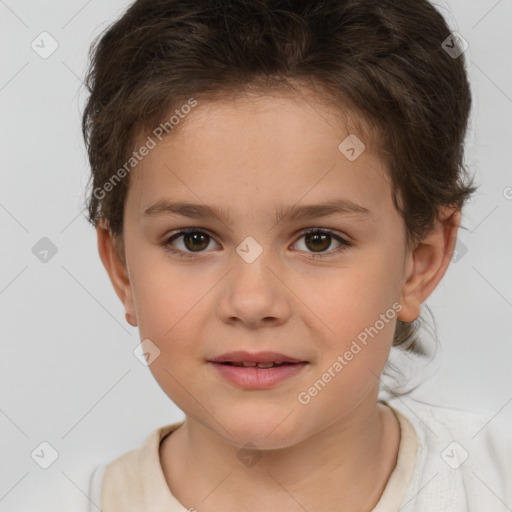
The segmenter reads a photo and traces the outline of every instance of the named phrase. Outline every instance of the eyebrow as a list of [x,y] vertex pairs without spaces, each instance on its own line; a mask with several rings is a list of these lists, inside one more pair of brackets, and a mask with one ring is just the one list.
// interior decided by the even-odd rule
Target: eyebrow
[[[287,207],[282,206],[277,209],[275,218],[276,222],[280,222],[284,219],[295,221],[337,215],[351,215],[359,217],[362,219],[373,219],[373,213],[365,207],[346,199],[340,198],[318,204],[308,205],[294,205]],[[217,208],[204,204],[185,202],[173,202],[165,200],[161,200],[144,211],[143,218],[148,218],[158,216],[164,214],[176,215],[196,219],[202,219],[215,217],[227,224],[230,222],[229,214],[229,210],[225,208]]]

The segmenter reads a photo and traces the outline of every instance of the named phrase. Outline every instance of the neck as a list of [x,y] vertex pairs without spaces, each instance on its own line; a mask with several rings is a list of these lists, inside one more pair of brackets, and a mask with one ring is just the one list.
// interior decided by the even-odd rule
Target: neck
[[377,503],[396,463],[399,440],[399,425],[392,412],[373,398],[364,402],[338,421],[300,443],[287,448],[255,452],[256,459],[243,465],[238,456],[240,448],[232,445],[191,418],[187,418],[186,423],[161,443],[160,453],[163,471],[172,493],[185,506],[193,506],[202,512],[274,509],[285,512],[305,509],[309,511],[348,510],[371,511]]

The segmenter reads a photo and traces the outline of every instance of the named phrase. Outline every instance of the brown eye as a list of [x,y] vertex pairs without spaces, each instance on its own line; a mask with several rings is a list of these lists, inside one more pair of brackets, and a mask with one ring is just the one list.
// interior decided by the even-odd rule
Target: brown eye
[[331,244],[330,239],[333,237],[329,234],[327,234],[316,232],[311,232],[305,235],[305,243],[307,247],[315,251],[322,252],[328,249]]
[[209,240],[209,236],[203,233],[199,232],[195,232],[193,233],[187,233],[183,235],[183,242],[186,248],[192,251],[200,251],[205,249],[208,245]]
[[[348,249],[352,244],[341,237],[327,230],[316,229],[312,230],[310,230],[303,232],[299,240],[304,239],[303,244],[307,253],[314,259],[334,256]],[[339,245],[330,250],[329,249],[334,239]]]
[[194,253],[200,253],[205,251],[213,240],[211,236],[204,232],[196,229],[190,229],[188,230],[181,230],[163,242],[164,247],[168,249],[169,251],[183,253],[184,256]]

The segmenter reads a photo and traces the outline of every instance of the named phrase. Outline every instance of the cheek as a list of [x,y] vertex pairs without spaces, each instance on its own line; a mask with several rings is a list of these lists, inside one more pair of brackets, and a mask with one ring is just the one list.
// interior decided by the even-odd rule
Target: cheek
[[367,393],[378,385],[380,376],[386,364],[392,344],[397,315],[396,302],[394,307],[385,294],[362,293],[359,289],[355,295],[350,296],[339,290],[331,289],[331,300],[325,302],[323,321],[334,331],[322,339],[320,349],[321,357],[313,373],[300,391],[307,395],[302,395],[306,401],[310,400],[309,410],[324,414],[327,410],[328,421],[336,421],[340,410],[345,411],[350,410],[363,400]]
[[374,325],[382,316],[387,314],[385,325],[378,324],[379,331],[383,331],[384,336],[389,335],[391,320],[395,319],[395,311],[393,305],[399,297],[399,287],[395,278],[387,263],[380,258],[366,258],[366,262],[361,261],[356,265],[335,270],[322,280],[317,280],[314,286],[306,286],[302,293],[307,299],[307,306],[315,313],[315,317],[321,320],[328,339],[333,339],[335,346],[341,340],[347,340],[355,338],[366,329]]
[[[322,322],[316,322],[326,334],[321,339],[319,350],[321,358],[310,385],[314,385],[315,379],[321,380],[317,387],[322,390],[315,399],[317,406],[338,410],[341,400],[347,408],[351,407],[376,384],[388,358],[400,306],[396,275],[390,266],[394,256],[390,252],[388,258],[382,258],[377,250],[367,254],[350,267],[341,268],[328,279],[323,280],[323,286],[308,288],[308,307],[321,318]],[[324,392],[322,388],[324,381],[329,381]]]
[[[202,393],[196,377],[197,364],[201,358],[201,342],[204,337],[202,320],[206,314],[207,300],[200,300],[212,286],[203,279],[194,279],[190,273],[170,271],[170,265],[164,266],[153,265],[151,269],[140,268],[133,283],[135,305],[141,341],[149,338],[158,348],[159,354],[149,367],[153,376],[163,390],[178,407],[190,414],[200,416],[202,412],[190,398],[190,394],[196,396]],[[215,411],[215,406],[211,405],[208,411]]]
[[166,261],[164,257],[157,259],[152,258],[151,265],[144,261],[144,256],[140,255],[133,263],[132,268],[133,272],[132,283],[134,302],[141,337],[154,338],[166,343],[173,338],[180,338],[176,335],[182,330],[182,324],[186,324],[198,314],[199,299],[212,287],[204,277],[196,278],[190,270],[180,271],[177,265],[173,265]]

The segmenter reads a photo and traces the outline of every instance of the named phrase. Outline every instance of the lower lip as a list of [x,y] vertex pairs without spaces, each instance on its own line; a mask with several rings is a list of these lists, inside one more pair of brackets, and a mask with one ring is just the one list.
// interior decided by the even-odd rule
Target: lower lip
[[236,366],[211,362],[225,379],[234,384],[247,389],[265,389],[276,385],[281,382],[298,374],[308,363],[299,363],[272,367],[268,368],[250,367]]

